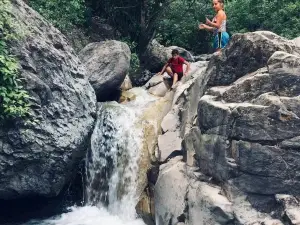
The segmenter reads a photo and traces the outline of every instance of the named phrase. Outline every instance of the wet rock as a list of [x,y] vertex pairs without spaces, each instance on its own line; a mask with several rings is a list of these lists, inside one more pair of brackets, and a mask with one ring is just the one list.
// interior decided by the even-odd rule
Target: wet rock
[[127,74],[122,84],[121,83],[121,87],[120,87],[122,91],[126,91],[132,88],[132,84],[130,79],[128,75]]
[[130,76],[131,79],[135,87],[136,86],[142,86],[146,84],[153,76],[155,76],[156,73],[153,73],[148,70],[145,70],[141,72],[140,71],[131,73]]
[[149,88],[148,92],[153,95],[156,96],[161,97],[165,96],[165,95],[168,91],[168,89],[164,82],[160,83],[157,85],[153,87]]
[[93,87],[96,93],[98,101],[103,101],[110,100],[109,97],[115,92],[119,89],[125,78],[125,77],[129,70],[130,64],[130,57],[131,53],[128,45],[122,42],[112,40],[110,41],[106,41],[88,44],[86,47],[79,52],[79,56],[87,70],[87,77],[89,81]]
[[143,86],[147,89],[151,89],[150,88],[155,86],[163,82],[163,76],[160,76],[156,75],[158,76],[154,76]]
[[123,91],[121,94],[119,101],[119,103],[124,103],[135,100],[136,99],[136,95],[130,92]]
[[24,87],[33,99],[31,113],[38,123],[28,126],[21,124],[13,124],[0,128],[0,181],[0,199],[12,199],[41,196],[46,197],[57,196],[61,191],[71,180],[79,162],[85,155],[89,136],[94,124],[94,116],[96,109],[96,99],[94,91],[85,77],[85,70],[81,67],[80,62],[62,34],[37,13],[20,0],[12,0],[12,14],[15,18],[15,22],[25,30],[29,31],[24,38],[13,43],[12,50],[19,60],[20,66],[20,74],[24,82]]

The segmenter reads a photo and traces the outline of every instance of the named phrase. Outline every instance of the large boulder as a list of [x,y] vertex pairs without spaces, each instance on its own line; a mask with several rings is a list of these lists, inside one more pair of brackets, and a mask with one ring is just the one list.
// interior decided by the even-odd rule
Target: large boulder
[[157,40],[154,39],[148,46],[146,51],[141,58],[141,63],[145,69],[147,69],[151,71],[152,72],[158,72],[162,69],[163,65],[167,62],[170,57],[171,59],[171,53],[173,49],[177,49],[178,50],[180,55],[188,61],[193,62],[194,62],[194,58],[190,52],[180,47],[174,46],[164,47],[163,45],[159,44]]
[[31,113],[38,123],[29,125],[19,124],[0,127],[0,199],[12,199],[24,197],[41,196],[48,197],[58,195],[70,180],[77,164],[84,157],[89,135],[94,123],[95,104],[96,100],[95,94],[85,75],[85,71],[81,67],[78,59],[62,34],[21,0],[12,0],[12,14],[22,30],[27,30],[23,39],[15,42],[11,46],[13,52],[20,61],[20,74],[24,81],[24,87],[33,99]]
[[210,61],[207,71],[210,78],[208,84],[209,86],[222,85],[228,85],[230,84],[239,78],[247,74],[255,71],[262,67],[266,67],[268,59],[269,59],[275,51],[282,51],[293,54],[300,54],[300,48],[297,47],[294,41],[288,40],[273,33],[268,31],[258,31],[256,32],[251,32],[243,34],[237,34],[233,36],[229,44],[223,52],[222,56],[214,55]]
[[130,64],[130,57],[131,53],[129,48],[127,44],[125,43],[113,40],[94,43],[88,44],[85,48],[80,51],[79,56],[85,66],[87,70],[87,76],[95,91],[97,96],[97,100],[99,101],[112,100],[108,98],[113,95],[119,89],[125,78],[129,70]]
[[[234,211],[237,216],[243,204],[240,197],[235,197],[233,189],[238,190],[251,205],[248,211],[254,211],[246,221],[244,216],[235,218],[243,224],[255,217],[264,218],[264,215],[257,214],[256,210],[274,216],[284,221],[287,216],[292,221],[297,221],[297,206],[290,207],[286,206],[282,207],[277,203],[282,201],[277,194],[291,194],[293,198],[300,195],[300,191],[295,187],[300,185],[299,173],[300,169],[299,147],[300,127],[300,110],[299,106],[300,84],[300,58],[297,53],[292,54],[282,51],[276,51],[268,59],[264,67],[239,79],[227,86],[216,86],[208,89],[205,95],[200,99],[198,107],[198,129],[193,128],[184,139],[184,146],[189,154],[193,154],[197,164],[202,172],[213,177],[218,182],[222,183],[227,196],[231,196],[230,200],[234,203]],[[275,224],[281,224],[281,221],[274,221]],[[286,207],[285,211],[281,210]]]

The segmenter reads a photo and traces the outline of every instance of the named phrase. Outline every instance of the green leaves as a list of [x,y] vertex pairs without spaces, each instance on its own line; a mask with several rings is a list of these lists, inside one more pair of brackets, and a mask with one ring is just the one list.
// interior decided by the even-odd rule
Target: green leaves
[[277,34],[288,38],[292,38],[300,36],[300,19],[299,15],[300,9],[300,0],[246,0],[242,1],[236,0],[230,0],[226,6],[226,11],[228,16],[229,28],[231,32],[243,32],[261,30],[269,30]]
[[210,1],[202,0],[197,1],[181,0],[175,0],[169,5],[169,9],[165,15],[163,20],[159,22],[157,38],[162,45],[175,45],[191,50],[196,53],[207,53],[209,50],[211,40],[211,36],[209,32],[199,31],[198,26],[200,22],[205,22],[205,15],[214,13],[212,10]]
[[0,123],[8,119],[20,118],[24,118],[28,115],[30,107],[29,101],[29,96],[26,90],[22,90],[20,79],[18,79],[19,74],[17,61],[13,56],[9,54],[9,51],[7,43],[12,40],[17,39],[18,35],[14,32],[16,27],[14,24],[9,12],[10,6],[10,2],[5,0],[0,0],[0,29],[2,36],[0,42]]
[[84,0],[29,0],[29,5],[37,11],[43,16],[47,19],[56,27],[62,30],[62,31],[66,31],[70,30],[73,26],[78,25],[83,25],[85,21],[85,17],[86,11],[85,4]]

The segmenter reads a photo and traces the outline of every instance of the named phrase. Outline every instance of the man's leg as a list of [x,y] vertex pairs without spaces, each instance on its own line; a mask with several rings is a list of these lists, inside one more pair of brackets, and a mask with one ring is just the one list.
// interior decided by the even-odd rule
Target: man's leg
[[[164,77],[163,79],[164,83],[168,90],[169,89],[170,89],[172,84],[173,78],[173,72],[171,68],[172,67],[167,67],[164,72],[168,72],[167,73],[170,77],[171,78]],[[172,78],[172,82],[171,80]]]
[[173,72],[171,68],[171,67],[168,66],[165,70],[165,73],[166,71],[168,75],[172,77],[173,77]]
[[174,87],[178,80],[178,75],[179,74],[175,73],[173,75],[173,83],[171,88],[175,88]]

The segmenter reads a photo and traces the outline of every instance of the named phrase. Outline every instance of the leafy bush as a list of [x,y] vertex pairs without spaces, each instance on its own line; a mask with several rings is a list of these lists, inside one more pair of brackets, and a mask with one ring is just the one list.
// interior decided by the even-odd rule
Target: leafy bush
[[86,9],[84,0],[29,0],[28,2],[30,6],[51,22],[55,26],[63,31],[67,31],[71,29],[75,25],[83,25],[85,22],[85,15]]
[[137,52],[137,43],[133,41],[131,41],[129,37],[127,37],[122,39],[121,40],[121,41],[126,43],[129,47],[131,51],[130,69],[130,73],[134,73],[139,72],[140,66],[140,61]]
[[232,32],[243,32],[261,30],[269,30],[274,32],[279,35],[289,38],[300,36],[300,18],[299,14],[300,10],[300,0],[246,0],[242,1],[236,0],[232,0],[227,3],[226,10],[228,16],[229,28]]
[[26,90],[22,90],[22,86],[20,86],[21,81],[18,77],[18,65],[16,60],[9,52],[7,43],[19,37],[15,32],[17,30],[10,13],[10,0],[2,0],[0,3],[0,68],[0,122],[8,119],[17,118],[21,118],[27,116],[29,111],[30,106],[28,102],[29,96]]

